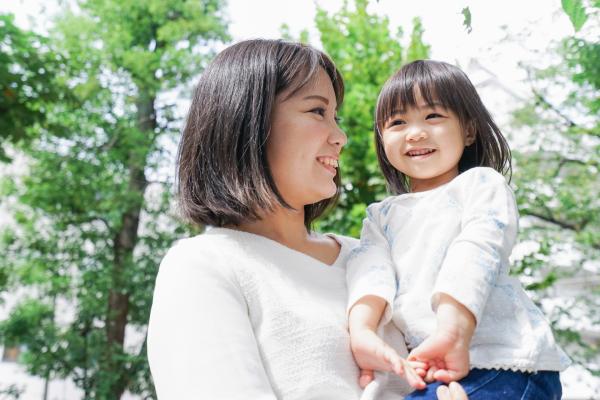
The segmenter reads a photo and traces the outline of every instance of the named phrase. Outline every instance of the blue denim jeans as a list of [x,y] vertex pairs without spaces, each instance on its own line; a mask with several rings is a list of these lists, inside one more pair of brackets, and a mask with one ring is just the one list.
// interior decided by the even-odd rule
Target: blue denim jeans
[[[468,375],[459,382],[463,387],[471,400],[560,400],[562,395],[562,388],[559,377],[559,373],[555,371],[540,371],[536,373],[530,373],[498,370],[472,369]],[[404,400],[425,399],[437,400],[436,389],[441,383],[435,382],[428,385],[425,389],[416,391],[407,396]]]

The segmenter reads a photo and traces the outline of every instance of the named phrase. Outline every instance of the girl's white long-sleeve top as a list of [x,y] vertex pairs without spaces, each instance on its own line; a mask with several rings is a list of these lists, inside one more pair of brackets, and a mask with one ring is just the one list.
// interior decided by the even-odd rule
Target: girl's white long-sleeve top
[[361,235],[361,245],[351,253],[348,264],[349,308],[364,295],[377,295],[387,301],[384,321],[391,320],[404,335],[409,349],[415,348],[436,329],[435,311],[437,294],[446,293],[471,310],[477,322],[470,349],[471,367],[508,369],[528,371],[551,370],[564,370],[571,361],[556,344],[549,325],[541,312],[528,297],[517,279],[509,276],[509,257],[516,240],[518,225],[518,213],[513,193],[502,175],[490,168],[478,167],[464,172],[448,183],[430,191],[410,193],[391,197],[369,206]]
[[[345,266],[348,254],[358,245],[358,240],[337,236],[333,237],[341,244],[340,254],[333,265],[327,265],[311,257],[261,236],[223,228],[213,228],[201,235],[180,241],[170,249],[162,262],[157,277],[148,331],[148,359],[159,400],[175,400],[196,399],[309,400],[313,399],[346,400],[399,399],[410,390],[403,381],[395,377],[384,379],[380,376],[363,391],[358,386],[358,369],[351,354],[345,309],[347,297]],[[404,340],[394,328],[388,338],[405,354]]]

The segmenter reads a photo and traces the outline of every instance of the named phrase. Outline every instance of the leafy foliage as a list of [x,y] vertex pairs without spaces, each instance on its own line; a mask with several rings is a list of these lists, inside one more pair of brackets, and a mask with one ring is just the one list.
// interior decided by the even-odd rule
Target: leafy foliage
[[[599,325],[600,317],[596,310],[600,309],[599,295],[600,289],[596,278],[600,272],[600,151],[600,121],[598,115],[600,92],[600,83],[598,79],[600,50],[598,44],[575,36],[564,40],[556,51],[556,62],[549,67],[539,68],[528,66],[532,94],[530,102],[514,113],[513,127],[524,129],[529,135],[529,144],[514,151],[516,165],[514,177],[519,208],[523,218],[522,241],[537,245],[518,262],[516,273],[529,282],[528,288],[539,291],[537,299],[561,296],[562,301],[548,311],[556,332],[575,361],[585,366],[595,374],[600,374],[596,359],[600,346],[600,341],[594,337],[591,327]],[[561,278],[578,285],[579,289],[577,296],[564,292]]]
[[59,90],[59,86],[53,81],[61,57],[50,48],[47,39],[30,32],[23,31],[15,25],[13,15],[0,15],[0,161],[10,161],[3,146],[8,142],[15,143],[30,140],[31,128],[36,124],[43,122],[46,111],[44,104],[53,101],[67,94]]
[[[180,87],[200,71],[212,55],[211,46],[228,39],[219,1],[156,0],[138,1],[89,0],[79,2],[77,12],[66,9],[56,20],[53,31],[43,41],[51,44],[59,62],[52,78],[69,91],[69,95],[50,100],[39,98],[44,111],[43,123],[30,124],[34,140],[16,143],[27,160],[26,174],[2,180],[2,195],[18,199],[13,211],[14,227],[3,227],[0,244],[3,263],[3,278],[10,287],[28,288],[27,295],[0,326],[3,343],[26,345],[23,361],[31,373],[44,377],[69,377],[85,392],[85,398],[119,398],[125,389],[155,398],[147,364],[144,338],[156,273],[160,260],[173,241],[189,231],[170,216],[172,182],[160,181],[171,158],[167,150],[177,132],[173,103],[160,98],[162,92]],[[27,59],[29,48],[11,46],[16,59]],[[64,311],[60,304],[71,304]]]
[[562,7],[566,14],[568,15],[575,30],[575,31],[579,31],[587,20],[587,15],[584,8],[582,0],[561,0]]

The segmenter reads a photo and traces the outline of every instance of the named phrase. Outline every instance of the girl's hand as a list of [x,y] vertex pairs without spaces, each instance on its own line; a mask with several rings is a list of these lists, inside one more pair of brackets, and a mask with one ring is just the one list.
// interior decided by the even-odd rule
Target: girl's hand
[[[437,380],[446,383],[459,380],[467,375],[469,371],[469,351],[468,342],[463,341],[455,334],[438,330],[426,339],[421,344],[411,351],[408,359],[425,362],[428,366],[425,376],[425,381],[430,382]],[[416,369],[422,375],[422,370]]]
[[437,396],[439,400],[468,400],[468,397],[461,385],[455,382],[451,382],[448,386],[439,386],[436,391]]
[[475,317],[466,307],[447,294],[441,293],[438,296],[438,302],[436,311],[437,327],[436,331],[428,337],[410,353],[409,360],[417,360],[427,362],[429,368],[425,376],[425,382],[436,380],[446,383],[459,380],[467,375],[469,371],[469,346],[476,324]]
[[368,329],[361,329],[359,330],[354,330],[351,336],[351,348],[356,362],[360,369],[359,385],[363,388],[373,380],[373,371],[392,371],[397,374],[404,377],[413,388],[419,389],[423,389],[426,385],[422,378],[414,369],[426,370],[427,364],[418,360],[408,361],[400,357],[395,350],[388,345],[374,332]]

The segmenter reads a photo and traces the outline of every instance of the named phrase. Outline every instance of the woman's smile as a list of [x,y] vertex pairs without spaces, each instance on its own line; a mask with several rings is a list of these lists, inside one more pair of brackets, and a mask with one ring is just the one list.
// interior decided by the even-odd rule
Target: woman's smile
[[318,156],[317,159],[318,163],[328,171],[334,177],[337,173],[338,163],[338,159],[334,157],[330,156]]

